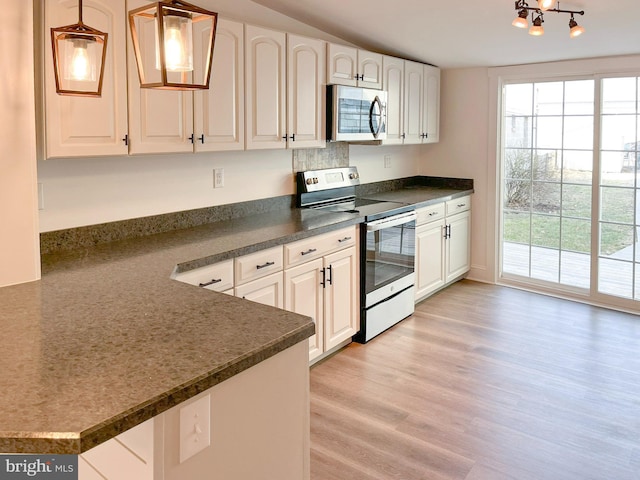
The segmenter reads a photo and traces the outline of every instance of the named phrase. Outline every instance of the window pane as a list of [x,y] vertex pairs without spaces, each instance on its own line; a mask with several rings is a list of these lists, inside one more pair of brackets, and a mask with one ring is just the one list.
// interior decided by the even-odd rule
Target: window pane
[[595,82],[592,80],[583,80],[577,81],[566,82],[565,93],[565,104],[564,111],[565,115],[575,115],[584,114],[593,115],[594,111],[594,88]]
[[531,277],[534,278],[551,282],[559,282],[559,264],[560,258],[559,251],[557,250],[546,248],[533,247],[531,253]]
[[563,82],[550,82],[548,83],[539,83],[535,84],[535,96],[534,111],[536,115],[563,115],[563,94],[564,86]]
[[577,116],[575,117],[565,117],[564,128],[564,148],[574,149],[593,150],[593,116]]
[[561,264],[561,270],[560,281],[563,284],[586,289],[590,288],[590,255],[582,253],[562,251],[560,252]]
[[603,79],[602,84],[602,113],[607,114],[636,113],[636,100],[637,82],[636,77],[629,78],[613,78]]
[[504,122],[505,134],[505,144],[507,148],[531,148],[532,130],[532,117],[512,116],[506,117]]
[[562,216],[575,217],[587,219],[591,219],[591,197],[592,187],[588,185],[580,185],[564,184],[562,191]]
[[532,212],[559,215],[560,213],[561,197],[561,185],[558,183],[534,182],[532,186]]
[[533,114],[532,105],[533,107],[533,84],[529,83],[523,84],[514,84],[505,86],[505,116],[512,115],[529,116]]
[[520,244],[505,242],[503,245],[503,273],[518,275],[529,277],[530,255],[530,248],[528,244]]
[[536,180],[541,180],[552,181],[550,180],[560,181],[561,165],[561,150],[536,150],[534,153],[533,164],[533,178]]
[[530,240],[530,215],[526,213],[509,212],[504,214],[504,229],[503,236],[505,241],[520,243],[529,244]]
[[623,151],[629,148],[633,148],[636,141],[637,130],[636,123],[636,115],[618,115],[614,116],[608,115],[602,117],[601,130],[601,148],[604,150],[616,150]]
[[560,245],[560,218],[553,216],[537,215],[533,214],[531,218],[532,224],[532,234],[531,244],[537,246],[547,247],[559,249]]
[[504,185],[504,208],[510,210],[517,210],[529,212],[531,207],[531,184],[529,181],[511,180],[505,180]]
[[563,181],[566,182],[591,184],[592,180],[593,159],[593,155],[592,151],[563,150]]
[[601,183],[605,185],[622,185],[634,186],[633,175],[630,176],[620,175],[624,170],[625,161],[624,154],[618,151],[616,152],[604,151],[600,153],[601,173]]
[[579,252],[589,254],[591,250],[591,224],[590,220],[583,220],[562,218],[562,238],[561,245],[562,249],[574,252]]
[[620,259],[633,260],[633,254],[629,249],[634,244],[634,227],[630,226],[620,225],[615,224],[601,223],[600,230],[600,255]]
[[523,149],[505,149],[505,170],[504,174],[506,179],[531,179],[531,151]]
[[607,259],[599,259],[599,269],[598,290],[602,293],[631,299],[633,291],[633,264],[631,263]]
[[534,137],[536,142],[535,147],[545,149],[562,149],[562,117],[558,116],[559,117],[537,117],[536,121]]
[[634,207],[635,203],[634,198],[634,190],[629,188],[601,187],[601,220],[607,222],[614,222],[630,224],[634,224]]

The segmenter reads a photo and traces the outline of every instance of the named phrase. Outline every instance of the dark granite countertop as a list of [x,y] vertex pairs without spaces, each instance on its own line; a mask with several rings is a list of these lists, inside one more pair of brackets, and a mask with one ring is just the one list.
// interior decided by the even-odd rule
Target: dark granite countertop
[[468,195],[473,193],[473,189],[458,189],[443,187],[432,187],[416,185],[393,191],[368,194],[363,197],[366,198],[414,205],[416,209]]
[[[42,280],[0,289],[0,316],[3,326],[0,338],[0,453],[81,453],[123,432],[314,334],[314,323],[307,317],[170,280],[173,270],[183,271],[362,222],[357,214],[340,214],[285,208],[279,210],[172,231],[42,255]],[[401,197],[417,204],[431,200],[429,190],[411,188],[403,190]]]

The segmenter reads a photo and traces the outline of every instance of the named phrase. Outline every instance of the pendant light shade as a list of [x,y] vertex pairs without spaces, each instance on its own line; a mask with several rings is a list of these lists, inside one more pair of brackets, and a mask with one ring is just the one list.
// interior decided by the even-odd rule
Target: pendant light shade
[[572,15],[570,20],[569,22],[570,34],[570,38],[574,38],[584,33],[585,31],[584,27],[581,26],[577,23]]
[[533,36],[540,36],[544,35],[544,27],[542,26],[543,20],[542,15],[540,15],[533,20],[533,24],[529,30],[529,34]]
[[518,16],[513,20],[512,25],[519,28],[527,28],[528,26],[527,15],[528,17],[528,12],[527,10],[523,8],[518,12]]
[[54,74],[56,85],[56,92],[61,95],[94,96],[101,97],[108,34],[95,29],[84,24],[82,20],[82,0],[79,0],[79,21],[75,24],[51,29],[51,36],[54,66]]
[[141,87],[174,90],[187,90],[208,89],[211,71],[217,20],[217,13],[209,11],[179,0],[156,2],[129,12],[129,23]]

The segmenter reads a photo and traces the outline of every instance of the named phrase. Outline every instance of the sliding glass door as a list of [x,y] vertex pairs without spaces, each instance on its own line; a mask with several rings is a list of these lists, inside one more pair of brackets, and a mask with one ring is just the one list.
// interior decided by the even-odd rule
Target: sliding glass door
[[529,279],[534,283],[543,282],[575,289],[589,289],[590,285],[594,109],[594,80],[589,80],[511,84],[505,86],[503,102],[502,241],[502,276]]
[[503,89],[501,186],[502,196],[501,247],[501,279],[583,294],[599,302],[635,308],[640,297],[640,247],[638,243],[640,224],[640,77],[608,78],[506,84]]

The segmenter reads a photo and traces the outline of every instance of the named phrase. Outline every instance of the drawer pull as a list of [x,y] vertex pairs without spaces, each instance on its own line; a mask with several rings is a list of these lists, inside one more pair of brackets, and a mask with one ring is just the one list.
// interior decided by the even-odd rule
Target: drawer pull
[[258,270],[271,266],[275,265],[275,262],[271,261],[269,261],[264,264],[260,265],[257,265],[256,268]]
[[339,239],[338,242],[341,243],[348,241],[352,239],[352,237],[348,236],[342,239]]
[[212,279],[211,281],[203,283],[199,283],[199,287],[204,287],[212,285],[218,283],[222,281],[222,279]]
[[463,204],[457,204],[457,208],[461,208],[466,206],[466,203],[461,203]]
[[431,212],[428,214],[430,217],[438,214],[438,212],[436,211],[432,211],[434,212]]
[[311,248],[306,251],[301,252],[302,257],[303,256],[313,253],[317,251],[317,249],[313,248]]

